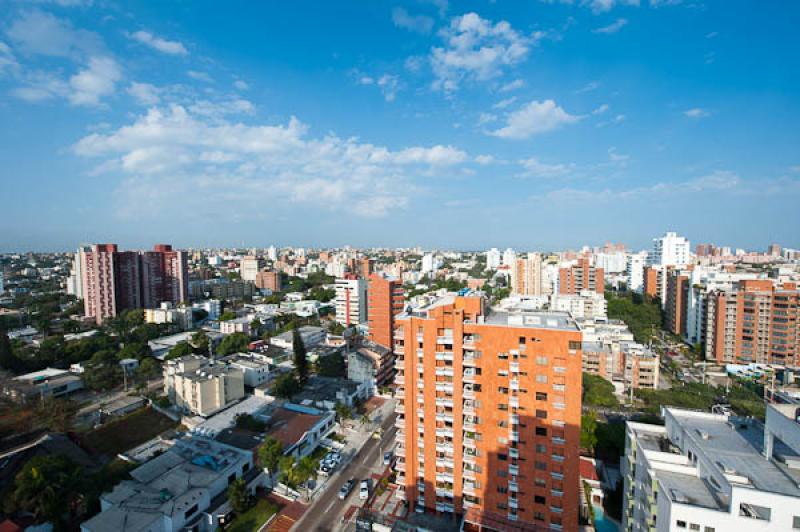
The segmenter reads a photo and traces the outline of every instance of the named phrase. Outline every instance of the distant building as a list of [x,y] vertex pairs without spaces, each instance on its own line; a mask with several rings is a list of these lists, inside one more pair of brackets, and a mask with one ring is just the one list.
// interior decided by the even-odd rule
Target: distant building
[[592,290],[602,295],[605,289],[604,272],[603,268],[597,268],[591,265],[589,260],[585,258],[580,258],[574,266],[563,267],[559,269],[559,294],[577,294],[584,290]]
[[374,274],[369,277],[368,300],[369,340],[391,350],[393,343],[392,336],[394,328],[395,317],[404,310],[404,293],[402,282],[396,279]]
[[[327,332],[322,327],[308,326],[303,326],[299,328],[301,338],[306,348],[310,349],[324,342],[327,336]],[[289,350],[293,349],[293,331],[288,331],[270,339],[270,345]]]
[[372,394],[380,387],[389,384],[394,375],[394,356],[390,350],[380,345],[368,342],[347,354],[347,360],[348,379],[358,382],[369,382]]
[[256,274],[255,283],[257,288],[264,290],[269,290],[273,292],[279,292],[282,290],[281,281],[281,276],[280,272],[274,271],[261,271]]
[[667,266],[683,267],[689,264],[691,260],[691,251],[690,242],[685,237],[679,236],[674,232],[668,232],[662,237],[653,239],[653,251],[649,258],[650,265],[666,267]]
[[224,334],[228,334],[241,333],[246,334],[249,336],[251,332],[250,327],[251,319],[244,317],[221,321],[220,324],[220,332]]
[[172,250],[171,246],[160,244],[155,246],[153,251],[141,252],[119,252],[116,244],[97,244],[79,251],[82,289],[84,297],[84,312],[87,317],[95,318],[98,324],[122,311],[137,308],[156,308],[164,301],[176,304],[188,300],[188,288],[187,257],[185,253]]
[[335,299],[336,311],[336,321],[347,327],[351,325],[356,325],[367,321],[368,315],[368,285],[367,281],[351,274],[344,277],[336,279],[335,286],[336,295]]
[[255,256],[247,256],[242,258],[240,265],[240,275],[242,280],[246,281],[255,282],[258,274],[263,265],[263,261]]
[[66,370],[51,368],[47,368],[43,370],[15,377],[10,381],[6,381],[3,386],[3,395],[13,401],[22,403],[36,399],[64,397],[76,391],[84,389],[84,385],[81,377]]
[[543,287],[542,256],[538,253],[529,253],[526,258],[517,258],[511,266],[511,293],[516,295],[531,296],[543,295],[546,291]]
[[146,323],[163,324],[175,324],[183,330],[191,329],[194,324],[191,308],[182,307],[178,308],[174,308],[171,302],[163,302],[159,308],[153,309],[144,309],[144,319]]
[[647,260],[647,252],[632,254],[628,255],[626,266],[626,277],[625,277],[627,289],[634,292],[642,293],[644,288],[644,282],[645,268]]

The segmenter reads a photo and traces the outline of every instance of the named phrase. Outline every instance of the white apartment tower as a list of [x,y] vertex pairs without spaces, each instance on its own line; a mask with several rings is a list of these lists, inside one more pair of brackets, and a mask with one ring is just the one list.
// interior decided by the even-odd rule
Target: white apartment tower
[[494,270],[501,265],[501,254],[497,248],[492,248],[486,252],[486,270]]
[[674,232],[668,232],[662,237],[653,239],[653,252],[650,258],[650,264],[660,266],[675,266],[680,267],[685,266],[690,263],[691,258],[690,243],[685,237],[679,236]]
[[647,260],[647,252],[642,252],[635,254],[630,254],[627,259],[626,270],[626,282],[628,290],[629,290],[641,293],[644,285],[644,271]]
[[367,322],[368,318],[367,310],[368,308],[368,281],[351,274],[345,277],[336,279],[335,286],[336,296],[335,300],[336,308],[336,320],[343,325],[348,326]]

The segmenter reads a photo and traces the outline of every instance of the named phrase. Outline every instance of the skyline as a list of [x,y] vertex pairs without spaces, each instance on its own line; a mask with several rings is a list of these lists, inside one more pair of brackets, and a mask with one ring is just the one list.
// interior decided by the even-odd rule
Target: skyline
[[652,239],[670,229],[693,241],[762,250],[772,242],[798,249],[800,178],[800,133],[794,125],[800,119],[798,38],[791,25],[800,13],[798,4],[676,1],[538,1],[527,4],[408,2],[234,6],[222,11],[176,4],[138,5],[131,12],[110,1],[10,2],[0,20],[0,129],[0,185],[6,198],[0,230],[0,251],[73,250],[82,242],[115,242],[127,249],[165,240],[179,247],[295,245],[309,247],[402,247],[559,249],[621,241],[633,249],[650,249]]

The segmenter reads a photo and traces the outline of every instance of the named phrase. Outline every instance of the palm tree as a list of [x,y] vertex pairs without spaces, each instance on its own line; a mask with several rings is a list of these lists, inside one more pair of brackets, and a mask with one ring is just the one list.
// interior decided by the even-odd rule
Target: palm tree
[[360,423],[361,425],[365,425],[369,423],[370,421],[368,414],[364,413],[360,418]]

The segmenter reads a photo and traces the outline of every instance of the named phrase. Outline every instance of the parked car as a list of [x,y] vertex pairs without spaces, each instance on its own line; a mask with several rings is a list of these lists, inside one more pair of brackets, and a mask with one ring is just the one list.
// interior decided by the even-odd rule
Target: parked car
[[344,500],[349,494],[352,490],[355,484],[355,479],[348,479],[341,487],[338,495],[340,499]]
[[392,461],[393,456],[393,452],[392,451],[388,451],[384,453],[383,458],[383,464],[386,465],[390,465]]
[[367,479],[363,479],[360,484],[359,497],[361,499],[367,499],[369,496],[369,480]]

